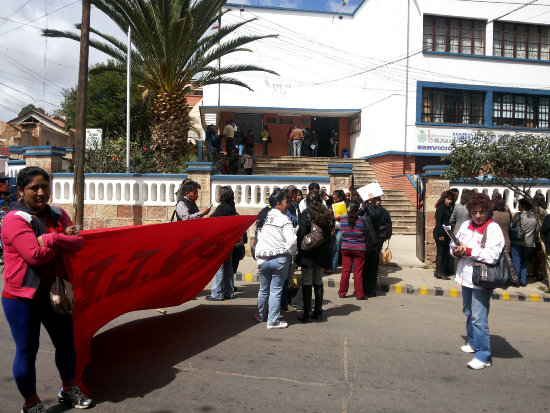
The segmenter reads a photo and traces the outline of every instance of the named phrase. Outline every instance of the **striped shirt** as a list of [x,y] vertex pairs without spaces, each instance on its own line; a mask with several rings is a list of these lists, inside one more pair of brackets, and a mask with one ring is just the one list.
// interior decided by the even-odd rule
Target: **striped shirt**
[[342,216],[340,221],[342,234],[342,249],[351,250],[362,251],[366,251],[365,235],[364,237],[363,229],[366,225],[364,217],[360,216],[357,219],[353,228],[349,224],[347,215]]

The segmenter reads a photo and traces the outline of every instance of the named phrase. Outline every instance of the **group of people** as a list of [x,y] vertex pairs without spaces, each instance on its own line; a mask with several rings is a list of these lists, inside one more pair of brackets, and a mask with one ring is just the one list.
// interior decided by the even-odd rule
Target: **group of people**
[[[490,211],[492,220],[500,226],[505,240],[505,251],[510,254],[514,267],[519,279],[519,286],[525,287],[527,283],[528,268],[533,276],[541,278],[544,273],[544,257],[537,253],[540,249],[540,242],[546,240],[548,230],[544,225],[540,226],[532,205],[524,198],[518,200],[518,212],[513,216],[500,193],[494,191],[490,200]],[[469,198],[476,193],[474,190],[464,189],[461,194],[459,202],[455,203],[458,197],[458,190],[451,190],[443,192],[436,204],[435,220],[436,222],[433,233],[437,251],[435,272],[434,277],[446,280],[453,275],[453,264],[449,247],[451,240],[442,225],[450,226],[452,230],[457,231],[463,223],[471,219],[467,206]],[[547,216],[545,196],[539,192],[532,197],[536,207],[543,218]],[[511,238],[510,233],[516,229],[521,229],[524,234],[521,239]],[[545,225],[550,226],[550,221]]]
[[[258,312],[254,315],[257,322],[267,321],[267,329],[284,328],[289,324],[279,319],[281,309],[288,311],[297,311],[292,305],[292,299],[297,293],[296,289],[287,288],[295,267],[301,267],[302,313],[298,320],[304,322],[322,318],[324,289],[322,278],[324,273],[335,272],[340,255],[342,259],[342,271],[339,294],[344,299],[348,290],[350,273],[354,273],[355,296],[359,301],[376,296],[379,251],[383,242],[391,237],[392,231],[390,214],[381,205],[380,199],[372,196],[363,203],[356,192],[346,194],[341,190],[336,190],[331,197],[315,183],[310,183],[305,200],[300,190],[292,185],[271,194],[268,206],[259,213],[256,223],[256,231],[253,253],[257,262],[260,285],[258,296]],[[333,204],[343,203],[343,212],[336,213]],[[315,242],[308,243],[312,238],[316,238]]]
[[[459,203],[455,207],[458,191],[444,191],[437,203],[435,216],[436,224],[433,234],[437,250],[435,277],[448,280],[451,273],[449,264],[451,255],[458,259],[454,280],[462,287],[463,311],[466,317],[467,342],[461,347],[462,352],[474,354],[467,367],[477,370],[492,366],[488,317],[493,289],[473,285],[473,275],[475,263],[495,264],[503,254],[510,254],[514,268],[519,280],[519,286],[525,286],[527,281],[527,257],[538,241],[539,235],[539,224],[531,205],[526,199],[519,199],[518,204],[519,212],[512,216],[501,195],[496,191],[490,199],[488,195],[464,188]],[[546,216],[544,222],[547,228],[540,228],[542,237],[547,241],[550,230],[550,222],[546,213],[545,197],[541,194],[533,198],[541,216]],[[458,241],[452,240],[441,225],[451,226]],[[524,234],[519,237],[514,234],[520,229]]]
[[[224,154],[228,156],[234,153],[240,156],[247,154],[253,155],[255,139],[251,128],[245,134],[236,124],[233,119],[226,120],[226,124],[221,134],[217,135],[215,125],[212,124],[207,127],[205,140],[206,142],[206,158],[210,161],[214,161],[217,154]],[[267,124],[262,128],[261,137],[264,157],[268,155],[268,144],[272,142]],[[225,140],[225,152],[222,150],[222,141]]]
[[[322,142],[322,139],[315,129],[305,128],[302,129],[296,126],[291,126],[287,134],[288,150],[288,156],[302,156],[317,157],[319,153],[319,147]],[[333,157],[338,157],[339,136],[337,131],[333,129],[328,140],[328,156]]]

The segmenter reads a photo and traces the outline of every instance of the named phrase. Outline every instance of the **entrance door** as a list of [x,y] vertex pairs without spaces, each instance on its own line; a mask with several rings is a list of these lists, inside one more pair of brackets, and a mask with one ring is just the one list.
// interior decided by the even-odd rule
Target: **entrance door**
[[256,144],[261,144],[261,139],[260,135],[263,127],[263,114],[251,114],[235,113],[234,120],[237,126],[245,137],[249,129],[253,131],[254,139]]
[[339,118],[319,117],[311,117],[311,131],[315,130],[319,136],[319,142],[318,157],[328,157],[332,156],[329,140],[332,132],[332,130],[339,131]]

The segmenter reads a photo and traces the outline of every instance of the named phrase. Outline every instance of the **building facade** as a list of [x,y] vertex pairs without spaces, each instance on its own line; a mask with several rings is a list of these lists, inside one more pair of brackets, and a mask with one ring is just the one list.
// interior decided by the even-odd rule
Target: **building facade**
[[535,2],[524,6],[514,0],[487,1],[429,0],[352,0],[335,11],[324,13],[301,10],[258,6],[255,0],[227,3],[233,10],[222,17],[222,26],[236,24],[250,18],[257,19],[244,26],[240,34],[274,34],[279,36],[255,42],[249,52],[242,52],[222,58],[222,66],[245,62],[259,65],[277,72],[279,76],[258,72],[236,75],[254,90],[228,85],[205,86],[201,114],[204,124],[216,123],[223,129],[226,119],[234,118],[257,136],[262,125],[268,125],[273,140],[269,155],[287,155],[286,133],[291,125],[319,129],[326,141],[329,130],[336,129],[340,135],[339,156],[345,148],[354,158],[367,158],[384,185],[397,188],[410,184],[405,175],[420,174],[424,166],[440,162],[441,155],[448,153],[453,140],[480,132],[493,134],[497,138],[503,134],[550,133],[549,117],[550,93],[550,5]]

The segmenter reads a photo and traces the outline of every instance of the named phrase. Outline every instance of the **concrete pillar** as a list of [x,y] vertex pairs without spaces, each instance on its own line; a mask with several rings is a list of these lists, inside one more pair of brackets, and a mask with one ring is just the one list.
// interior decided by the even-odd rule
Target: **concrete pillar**
[[328,172],[330,179],[330,189],[331,193],[339,189],[344,190],[344,192],[348,192],[351,187],[352,183],[353,169],[353,164],[328,164]]
[[197,201],[197,206],[200,208],[207,208],[211,203],[211,175],[217,172],[216,164],[209,162],[188,162],[186,165],[188,177],[201,185],[201,190],[199,190],[199,197]]
[[62,172],[62,163],[64,152],[62,149],[54,146],[34,146],[30,147],[24,147],[23,158],[26,162],[26,166],[36,166],[43,169],[49,173]]
[[435,263],[436,253],[436,249],[435,242],[433,238],[433,232],[435,225],[435,206],[442,193],[450,189],[450,184],[448,180],[442,178],[443,173],[447,167],[445,166],[426,166],[424,170],[423,178],[425,183],[424,210],[424,218],[425,226],[424,230],[425,246],[425,261],[427,264],[431,264]]

